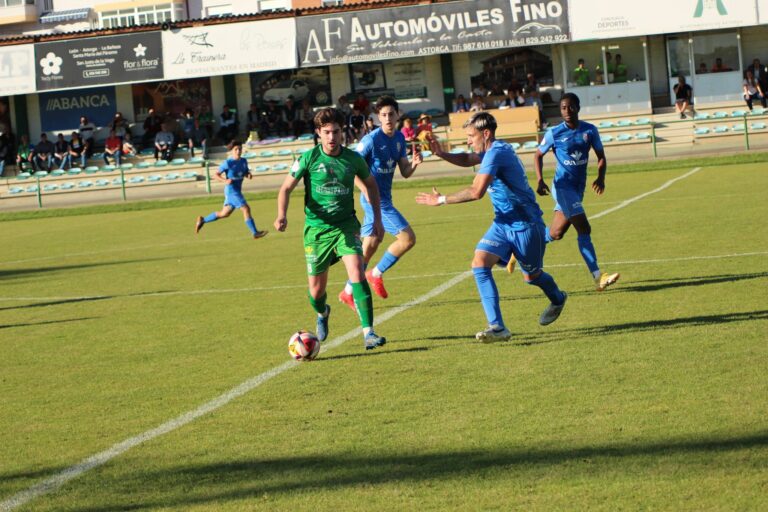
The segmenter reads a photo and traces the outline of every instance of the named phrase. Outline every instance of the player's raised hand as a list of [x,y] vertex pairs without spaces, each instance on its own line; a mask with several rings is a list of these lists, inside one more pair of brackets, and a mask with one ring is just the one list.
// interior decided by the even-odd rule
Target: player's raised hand
[[537,189],[536,190],[538,195],[542,196],[549,195],[550,191],[549,187],[548,186],[545,181],[541,180],[540,180],[537,185]]
[[604,178],[599,177],[593,182],[592,187],[593,191],[599,196],[603,194],[605,187]]
[[417,203],[430,206],[437,206],[440,204],[439,199],[441,195],[435,187],[433,187],[432,193],[418,193],[415,199]]
[[287,226],[287,218],[285,217],[278,217],[274,222],[274,226],[276,230],[280,232],[284,232],[286,230]]
[[417,165],[421,164],[423,161],[423,156],[420,150],[421,149],[417,149],[417,144],[414,142],[412,145],[412,160],[411,164],[415,167]]

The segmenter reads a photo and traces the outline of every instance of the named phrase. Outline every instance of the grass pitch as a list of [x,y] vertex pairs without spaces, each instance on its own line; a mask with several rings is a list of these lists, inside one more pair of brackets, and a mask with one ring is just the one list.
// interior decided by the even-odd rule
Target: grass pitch
[[[493,217],[488,201],[434,208],[416,205],[412,198],[430,182],[395,189],[395,202],[417,231],[418,244],[385,277],[391,298],[374,301],[386,347],[366,353],[359,334],[340,340],[359,326],[351,311],[334,301],[345,275],[338,265],[330,273],[331,345],[315,362],[287,366],[287,340],[294,330],[315,327],[307,300],[301,237],[301,193],[293,195],[287,232],[252,241],[238,212],[193,234],[194,217],[218,208],[220,198],[134,211],[92,208],[64,217],[5,216],[0,264],[0,504],[123,441],[152,430],[277,367],[276,375],[196,420],[181,423],[27,502],[19,510],[540,510],[575,509],[758,510],[768,508],[768,240],[762,225],[768,177],[764,163],[703,167],[699,172],[601,217],[602,213],[688,172],[692,166],[608,174],[606,195],[584,197],[602,269],[622,272],[621,282],[605,294],[595,293],[572,232],[547,248],[546,267],[570,297],[561,319],[544,329],[536,321],[547,300],[517,274],[495,273],[512,342],[481,345],[472,336],[486,324],[469,268],[473,247]],[[258,227],[270,227],[275,214],[274,198],[250,201]],[[443,193],[459,189],[462,179],[436,182]],[[539,198],[546,220],[551,219],[551,198]]]

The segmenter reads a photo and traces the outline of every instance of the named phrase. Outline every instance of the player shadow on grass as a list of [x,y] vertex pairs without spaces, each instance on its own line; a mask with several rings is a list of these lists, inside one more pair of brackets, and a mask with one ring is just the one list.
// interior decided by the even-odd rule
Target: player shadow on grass
[[511,341],[503,344],[512,348],[516,347],[536,345],[555,342],[574,341],[580,338],[618,334],[665,330],[731,323],[732,322],[747,322],[755,320],[768,320],[768,310],[757,310],[755,311],[728,313],[713,315],[705,315],[659,320],[652,320],[641,322],[632,322],[621,324],[613,324],[572,329],[546,331],[540,334],[536,333],[517,334],[513,333]]
[[101,267],[123,265],[138,263],[144,263],[152,261],[158,261],[176,259],[176,257],[161,257],[158,258],[111,261],[82,264],[78,264],[44,267],[40,267],[17,269],[10,269],[0,270],[0,280],[7,280],[13,278],[18,278],[40,274],[52,273],[73,270],[89,269]]
[[614,292],[650,292],[673,288],[696,286],[725,283],[730,283],[743,280],[759,279],[768,277],[768,272],[756,272],[745,274],[729,274],[659,279],[651,279],[639,281],[633,281],[628,286],[618,285],[610,291]]
[[[537,475],[545,469],[556,471],[575,465],[583,466],[593,473],[599,467],[607,471],[624,470],[625,459],[636,459],[650,466],[661,460],[678,460],[681,465],[687,461],[717,457],[728,453],[768,447],[768,433],[762,431],[750,435],[689,439],[678,438],[600,443],[579,446],[545,448],[534,445],[521,446],[517,449],[467,450],[421,454],[287,456],[275,458],[234,460],[198,465],[171,465],[161,470],[121,474],[115,488],[107,490],[115,501],[94,506],[67,508],[79,512],[104,512],[175,507],[207,506],[211,508],[248,504],[269,506],[267,499],[291,499],[301,495],[308,498],[319,489],[335,492],[358,491],[363,488],[373,491],[380,485],[405,486],[456,479],[481,479],[495,476],[498,472]],[[119,493],[126,497],[121,500],[112,496]]]
[[90,302],[131,297],[138,297],[146,295],[154,295],[171,294],[176,292],[176,290],[161,290],[159,291],[152,291],[115,295],[108,295],[85,297],[76,297],[39,302],[14,306],[0,307],[0,311],[31,308],[52,306],[86,302]]
[[328,356],[322,355],[313,361],[313,363],[318,362],[330,361],[354,358],[402,353],[427,351],[431,349],[431,347],[413,347],[411,348],[407,348],[388,350],[386,348],[382,348],[372,351],[367,351],[359,353],[343,354],[332,356]]
[[0,330],[5,329],[11,328],[26,327],[43,325],[64,323],[71,322],[75,322],[87,320],[95,320],[100,317],[83,317],[81,318],[77,318],[57,320],[52,320],[35,322],[31,322],[15,324],[0,324]]

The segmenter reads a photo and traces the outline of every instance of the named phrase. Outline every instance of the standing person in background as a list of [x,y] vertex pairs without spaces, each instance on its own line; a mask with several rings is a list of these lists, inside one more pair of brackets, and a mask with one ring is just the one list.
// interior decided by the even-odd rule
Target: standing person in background
[[[412,161],[407,160],[408,148],[404,135],[397,130],[399,115],[399,105],[392,96],[382,96],[376,102],[374,108],[382,125],[365,136],[355,149],[365,160],[371,174],[374,178],[379,189],[380,207],[380,215],[385,231],[395,237],[378,263],[365,273],[366,279],[376,294],[383,299],[389,297],[383,282],[383,274],[398,262],[416,243],[416,236],[409,223],[393,205],[392,194],[392,183],[397,166],[403,178],[410,178],[422,160],[422,156],[413,143],[412,150]],[[363,259],[366,267],[376,252],[382,239],[374,235],[374,215],[372,203],[362,194],[360,200],[364,215],[361,233],[363,240]],[[353,298],[351,282],[349,280],[339,296],[339,300],[354,310],[355,306]]]
[[628,74],[627,66],[622,62],[622,57],[620,54],[616,54],[615,59],[615,66],[613,83],[623,83],[627,82]]
[[230,110],[229,104],[224,104],[222,112],[219,116],[220,125],[220,129],[217,136],[223,141],[228,141],[232,140],[237,136],[239,123],[236,113]]
[[143,128],[144,132],[141,139],[142,147],[145,148],[150,147],[154,142],[156,134],[160,131],[163,119],[156,113],[154,108],[149,108],[147,117],[144,119]]
[[373,304],[370,287],[364,276],[362,245],[360,239],[360,225],[355,215],[354,204],[354,188],[357,183],[370,202],[374,217],[372,235],[380,241],[384,232],[381,217],[378,187],[365,162],[360,155],[342,145],[344,115],[336,109],[325,108],[317,112],[313,121],[321,143],[300,156],[285,179],[278,194],[277,213],[274,225],[278,231],[284,232],[288,226],[287,213],[290,195],[299,183],[303,180],[305,202],[304,251],[308,276],[308,294],[310,303],[317,316],[317,337],[322,342],[328,337],[328,325],[331,308],[327,303],[326,289],[330,267],[338,261],[343,261],[351,285],[354,302],[363,330],[364,346],[367,351],[386,344],[386,338],[377,335],[373,328]]
[[573,71],[573,77],[574,83],[578,86],[586,86],[590,85],[590,81],[589,70],[585,66],[585,62],[583,58],[578,59],[577,67]]
[[353,104],[353,109],[357,109],[362,115],[367,116],[370,112],[369,107],[370,109],[370,103],[363,92],[359,92]]
[[194,120],[193,128],[186,142],[187,142],[191,157],[195,157],[195,147],[200,147],[202,150],[202,158],[208,160],[207,143],[207,137],[208,139],[207,130],[202,126],[201,126],[198,120]]
[[561,291],[552,277],[543,270],[545,227],[540,209],[527,179],[523,165],[510,144],[495,139],[497,123],[494,117],[486,112],[474,113],[464,125],[468,145],[473,149],[472,153],[453,154],[443,151],[439,143],[433,140],[431,146],[434,154],[450,163],[463,167],[480,166],[470,187],[448,195],[442,195],[434,187],[432,193],[418,193],[416,203],[432,206],[454,204],[479,200],[488,192],[494,211],[494,220],[475,248],[471,266],[488,324],[487,328],[476,333],[475,338],[482,342],[504,341],[510,339],[512,335],[505,325],[502,317],[498,290],[491,269],[497,264],[517,259],[526,282],[541,289],[550,301],[538,320],[541,326],[549,325],[559,317],[567,299],[567,294]]
[[195,225],[195,234],[199,233],[205,224],[213,222],[219,219],[229,217],[235,208],[240,208],[243,213],[245,223],[254,239],[260,239],[269,233],[265,230],[258,230],[252,217],[250,208],[242,193],[242,186],[244,178],[253,179],[246,160],[242,157],[242,144],[236,140],[232,140],[227,146],[229,156],[220,166],[213,178],[225,184],[225,200],[221,210],[205,216],[198,216]]
[[122,140],[125,138],[126,134],[130,133],[130,124],[123,116],[121,112],[117,112],[114,117],[111,123],[111,127],[115,132],[116,136]]
[[[557,162],[552,191],[555,202],[555,214],[546,236],[546,242],[561,239],[572,224],[578,233],[577,240],[579,250],[595,282],[597,291],[602,291],[617,281],[621,275],[617,273],[602,273],[598,265],[596,252],[591,239],[591,228],[582,204],[586,183],[589,150],[593,149],[598,159],[598,175],[592,184],[592,188],[597,195],[602,195],[605,189],[605,178],[607,163],[599,133],[595,125],[579,120],[580,102],[578,96],[572,93],[565,93],[560,100],[560,112],[564,121],[555,127],[548,129],[536,152],[534,162],[537,179],[537,193],[542,196],[549,194],[550,190],[543,179],[543,156],[552,148]],[[511,272],[515,263],[511,259],[507,269]]]
[[79,131],[80,137],[83,141],[85,147],[84,152],[86,156],[86,159],[92,157],[94,150],[94,138],[96,126],[88,120],[86,116],[82,116],[80,119]]

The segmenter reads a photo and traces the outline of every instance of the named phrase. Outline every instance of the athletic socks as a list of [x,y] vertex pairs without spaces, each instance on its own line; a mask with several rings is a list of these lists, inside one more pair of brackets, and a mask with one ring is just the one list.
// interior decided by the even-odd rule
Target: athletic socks
[[246,219],[245,223],[248,228],[254,236],[257,234],[257,229],[254,220],[251,218],[247,220]]
[[395,264],[396,264],[399,259],[400,258],[395,256],[387,250],[377,265],[373,268],[372,273],[373,277],[379,277]]
[[579,234],[577,238],[578,246],[581,254],[590,272],[595,276],[595,272],[599,272],[599,268],[597,263],[597,259],[595,250],[591,240],[591,236]]
[[326,311],[327,294],[325,293],[320,297],[316,299],[310,294],[308,289],[309,301],[311,305],[315,312],[319,315],[324,315]]
[[502,319],[499,302],[499,293],[492,275],[492,269],[483,267],[472,268],[481,301],[489,325],[494,325],[504,329],[505,326]]
[[373,304],[370,286],[366,280],[359,283],[351,283],[352,293],[357,311],[358,311],[363,329],[372,327],[373,323]]
[[545,241],[545,243],[549,243],[553,241],[554,240],[551,236],[549,228],[546,228]]
[[217,220],[218,220],[217,213],[215,212],[212,213],[204,217],[204,222],[207,223],[213,222]]
[[551,303],[559,306],[563,304],[565,300],[565,296],[561,290],[558,287],[552,276],[547,273],[542,271],[538,277],[527,282],[532,285],[539,287],[549,299]]

